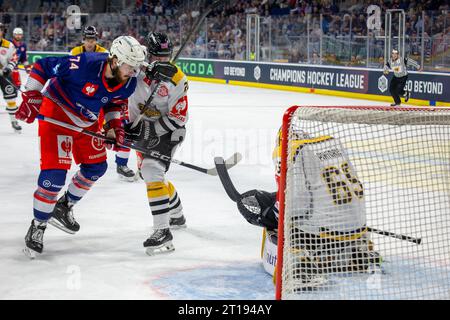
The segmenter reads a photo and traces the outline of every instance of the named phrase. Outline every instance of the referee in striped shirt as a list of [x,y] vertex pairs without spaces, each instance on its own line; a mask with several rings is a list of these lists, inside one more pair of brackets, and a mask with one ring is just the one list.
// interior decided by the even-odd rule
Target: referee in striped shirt
[[404,97],[406,102],[408,101],[410,96],[410,92],[404,89],[408,76],[407,67],[411,66],[415,68],[420,71],[422,67],[415,61],[407,57],[403,58],[399,55],[399,51],[396,49],[392,49],[391,59],[385,64],[384,71],[385,75],[389,74],[390,68],[395,73],[392,79],[390,84],[389,89],[394,101],[390,106],[400,106],[401,102],[400,97]]

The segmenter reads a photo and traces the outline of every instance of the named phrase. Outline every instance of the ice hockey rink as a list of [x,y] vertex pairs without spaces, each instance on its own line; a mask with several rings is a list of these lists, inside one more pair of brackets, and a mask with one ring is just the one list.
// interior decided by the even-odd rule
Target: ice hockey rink
[[[150,234],[152,221],[143,180],[130,183],[119,180],[115,171],[114,153],[109,153],[109,171],[74,209],[74,214],[82,229],[75,235],[69,235],[49,225],[44,236],[44,253],[35,260],[29,260],[22,252],[25,234],[32,218],[33,193],[35,189],[39,168],[37,124],[28,125],[23,123],[23,132],[20,136],[12,131],[7,113],[1,108],[0,121],[0,299],[274,299],[274,287],[272,279],[263,269],[260,256],[262,229],[247,223],[239,213],[235,205],[226,195],[218,177],[210,176],[173,164],[167,176],[177,188],[183,204],[188,228],[173,231],[175,252],[150,257],[146,255],[142,243]],[[229,171],[240,193],[252,189],[275,190],[274,172],[271,155],[284,110],[291,105],[387,105],[383,103],[327,96],[195,82],[190,82],[188,137],[174,158],[211,169],[215,155],[227,157],[236,152],[243,154],[243,160]],[[136,157],[132,154],[128,165],[136,170]],[[74,164],[68,179],[77,168]]]

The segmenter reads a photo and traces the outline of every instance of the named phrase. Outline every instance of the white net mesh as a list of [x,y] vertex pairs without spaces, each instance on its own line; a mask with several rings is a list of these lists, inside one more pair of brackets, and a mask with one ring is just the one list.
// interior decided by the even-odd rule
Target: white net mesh
[[[343,108],[299,107],[293,115],[289,127],[288,149],[286,178],[282,283],[282,299],[450,299],[450,109],[384,109],[373,107]],[[390,232],[390,235],[381,235],[375,230]],[[422,239],[418,245],[414,239]]]

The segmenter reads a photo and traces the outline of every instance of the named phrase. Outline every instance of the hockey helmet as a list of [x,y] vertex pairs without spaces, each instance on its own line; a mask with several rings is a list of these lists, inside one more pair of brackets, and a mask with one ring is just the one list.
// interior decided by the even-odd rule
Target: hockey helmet
[[147,36],[145,40],[148,51],[152,56],[163,57],[171,57],[173,49],[173,45],[172,43],[166,34],[157,32],[152,32]]
[[98,33],[95,27],[96,26],[86,26],[83,31],[83,39],[97,39],[98,37]]
[[109,51],[109,57],[111,58],[116,57],[118,60],[118,64],[119,66],[125,63],[135,68],[139,68],[145,61],[146,53],[144,49],[136,39],[130,36],[120,36],[114,40]]
[[18,27],[16,27],[13,31],[13,35],[23,35],[24,33],[22,28]]

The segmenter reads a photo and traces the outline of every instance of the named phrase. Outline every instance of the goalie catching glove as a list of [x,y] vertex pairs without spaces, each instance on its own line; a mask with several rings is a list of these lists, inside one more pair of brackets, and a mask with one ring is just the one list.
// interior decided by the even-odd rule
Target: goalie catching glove
[[260,190],[251,190],[242,194],[241,198],[237,202],[237,204],[239,211],[250,224],[267,228],[269,230],[274,230],[278,228],[278,219],[277,221],[278,210],[275,205],[276,201],[276,193],[271,193]]

